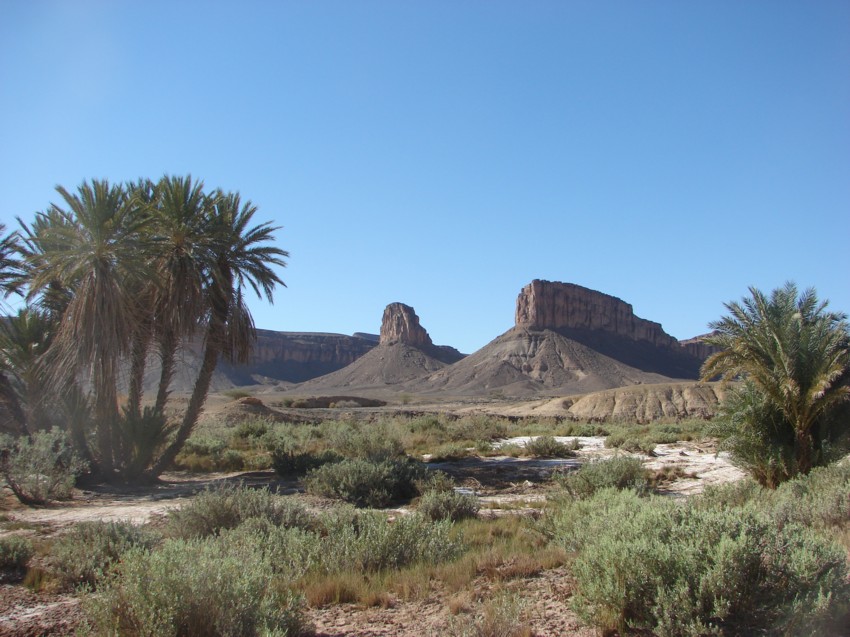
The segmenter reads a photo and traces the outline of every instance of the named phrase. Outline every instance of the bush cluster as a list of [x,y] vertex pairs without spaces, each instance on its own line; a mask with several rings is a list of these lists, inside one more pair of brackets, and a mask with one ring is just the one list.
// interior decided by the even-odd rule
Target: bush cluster
[[552,519],[555,541],[576,554],[572,570],[577,583],[575,606],[581,616],[604,630],[649,630],[658,635],[736,635],[757,633],[818,634],[847,612],[848,572],[844,551],[808,528],[792,523],[781,526],[763,511],[745,507],[729,509],[712,506],[682,505],[659,497],[641,498],[634,492],[606,489],[587,499],[568,502]]
[[418,502],[417,510],[425,516],[433,520],[444,520],[457,521],[468,518],[473,518],[477,516],[480,506],[476,497],[472,495],[459,493],[453,490],[447,491],[432,490],[425,493]]
[[73,452],[63,431],[57,428],[46,431],[42,431],[32,434],[31,438],[23,437],[13,438],[7,435],[0,435],[0,473],[9,487],[22,504],[43,504],[51,500],[66,500],[71,498],[76,477],[82,474],[87,468],[86,463]]
[[340,499],[361,507],[380,508],[417,495],[416,482],[424,477],[426,470],[422,464],[408,458],[387,460],[347,459],[336,463],[324,465],[309,472],[305,480],[305,487],[308,493],[325,497]]
[[60,581],[67,586],[86,585],[93,587],[101,580],[126,552],[135,547],[149,549],[155,546],[161,539],[159,535],[142,527],[126,522],[81,522],[60,538],[51,549],[51,560],[58,574]]
[[112,575],[103,580],[98,595],[88,596],[83,603],[92,635],[115,635],[136,634],[154,637],[173,637],[178,635],[291,636],[304,634],[306,626],[300,598],[279,580],[268,556],[257,543],[231,542],[226,536],[186,540],[170,540],[154,551],[134,549],[127,553]]
[[169,512],[166,528],[170,536],[182,538],[195,538],[218,534],[223,530],[235,528],[246,520],[254,518],[262,518],[277,526],[307,528],[312,528],[313,518],[302,505],[288,498],[275,495],[265,489],[253,489],[240,484],[225,484],[198,493],[188,504]]
[[16,535],[9,535],[11,536],[0,537],[0,571],[13,571],[23,569],[34,553],[34,549],[31,541],[27,538]]
[[532,438],[525,444],[525,450],[530,456],[540,458],[565,458],[576,457],[575,451],[565,444],[557,441],[553,436],[545,435]]
[[597,492],[605,488],[624,489],[630,489],[642,494],[648,491],[650,485],[649,476],[640,459],[629,456],[618,456],[613,458],[588,463],[583,465],[577,470],[563,474],[555,474],[556,478],[563,488],[574,498],[587,498],[592,496]]

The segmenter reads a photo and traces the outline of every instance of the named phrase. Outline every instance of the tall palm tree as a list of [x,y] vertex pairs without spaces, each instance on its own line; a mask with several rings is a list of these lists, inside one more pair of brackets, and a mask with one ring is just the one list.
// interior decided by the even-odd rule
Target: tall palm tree
[[127,356],[139,312],[134,292],[141,288],[139,282],[152,276],[146,267],[143,229],[147,220],[121,185],[110,185],[105,179],[82,183],[74,194],[57,185],[65,207],[53,204],[47,214],[38,215],[32,231],[32,244],[36,249],[27,257],[30,268],[30,297],[48,293],[57,286],[71,290],[72,294],[61,316],[51,351],[51,368],[56,371],[76,374],[87,373],[92,391],[97,447],[95,470],[107,478],[112,477],[116,452],[112,434],[119,421],[117,382],[121,360]]
[[[5,236],[5,226],[0,223],[0,234],[4,234],[0,240],[0,293],[5,300],[10,294],[20,292],[21,274],[21,264],[18,256],[20,252],[19,236],[15,231]],[[0,404],[19,433],[28,434],[25,414],[17,393],[10,376],[10,370],[4,356],[0,362]],[[6,304],[0,301],[0,309],[7,309]]]
[[204,291],[207,274],[211,266],[214,238],[209,215],[210,199],[205,195],[203,182],[193,181],[191,175],[184,177],[164,176],[159,183],[160,198],[154,214],[154,233],[157,244],[157,257],[154,262],[160,284],[155,303],[156,322],[155,330],[159,345],[161,371],[154,411],[158,414],[163,414],[168,399],[170,386],[175,372],[176,353],[182,339],[192,335],[198,327],[206,311]]
[[819,302],[814,289],[808,289],[799,295],[794,283],[787,283],[784,287],[774,290],[769,297],[754,287],[750,288],[751,297],[724,305],[730,314],[709,325],[716,332],[705,340],[721,349],[706,360],[702,369],[703,379],[709,379],[719,375],[726,380],[744,378],[756,388],[792,431],[797,472],[806,473],[820,460],[820,444],[835,409],[850,397],[850,337],[845,314],[827,311],[827,302]]
[[155,476],[161,474],[173,461],[194,428],[206,399],[213,373],[221,355],[233,360],[246,360],[255,336],[253,321],[244,300],[244,290],[249,287],[259,296],[272,303],[275,285],[286,286],[272,267],[285,267],[288,253],[273,244],[275,231],[279,229],[268,223],[250,226],[257,209],[249,200],[242,204],[239,194],[218,191],[212,196],[208,212],[212,240],[209,266],[204,283],[204,301],[206,325],[202,363],[186,412],[174,440],[152,466],[151,473]]

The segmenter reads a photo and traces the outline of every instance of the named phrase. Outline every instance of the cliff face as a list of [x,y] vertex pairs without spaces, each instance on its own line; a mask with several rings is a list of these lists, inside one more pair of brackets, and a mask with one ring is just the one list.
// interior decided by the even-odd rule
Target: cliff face
[[405,304],[396,302],[388,305],[384,311],[380,333],[380,345],[390,345],[396,343],[400,343],[425,350],[433,347],[432,341],[426,330],[420,324],[419,319],[413,308]]
[[615,297],[570,283],[564,283],[535,280],[522,289],[517,300],[515,326],[533,330],[583,330],[608,332],[635,341],[645,341],[655,346],[670,347],[678,345],[678,340],[664,332],[660,324],[635,316],[631,305]]
[[702,360],[719,351],[717,347],[708,344],[703,341],[704,336],[708,336],[708,334],[680,341],[680,345],[688,352],[692,355]]
[[260,377],[297,383],[333,372],[350,364],[377,346],[377,338],[372,335],[368,338],[338,334],[316,333],[278,332],[269,330],[257,330],[257,339],[248,365],[233,366],[221,361],[217,370],[228,376],[236,384],[250,384]]

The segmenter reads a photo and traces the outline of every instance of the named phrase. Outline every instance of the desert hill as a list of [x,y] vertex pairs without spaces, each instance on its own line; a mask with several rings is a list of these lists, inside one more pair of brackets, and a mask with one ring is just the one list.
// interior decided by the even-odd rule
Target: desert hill
[[520,327],[515,327],[460,362],[409,384],[408,389],[422,393],[443,392],[459,395],[476,395],[497,392],[512,396],[528,396],[543,393],[555,393],[562,394],[583,393],[642,383],[658,383],[669,381],[669,377],[632,367],[552,330],[531,330]]

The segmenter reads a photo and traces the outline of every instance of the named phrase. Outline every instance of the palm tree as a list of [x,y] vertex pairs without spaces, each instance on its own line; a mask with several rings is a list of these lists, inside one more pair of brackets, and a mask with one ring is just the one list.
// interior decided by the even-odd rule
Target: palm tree
[[716,332],[705,340],[721,349],[706,360],[702,368],[702,377],[706,380],[720,375],[724,380],[746,379],[761,395],[767,408],[762,407],[762,412],[774,411],[789,429],[797,471],[805,474],[822,460],[821,444],[834,420],[835,409],[850,397],[850,337],[845,315],[827,311],[827,302],[819,302],[814,289],[807,289],[800,296],[794,283],[787,283],[784,287],[774,290],[769,297],[755,288],[750,288],[751,297],[724,305],[731,314],[709,325]]
[[154,214],[154,232],[158,248],[154,265],[161,285],[155,303],[156,322],[155,331],[159,344],[161,371],[154,411],[158,414],[163,414],[168,399],[170,386],[175,370],[176,354],[182,338],[193,335],[205,313],[204,282],[212,262],[214,233],[210,225],[208,210],[211,201],[203,192],[203,182],[193,181],[191,176],[182,177],[164,176],[159,183],[160,198]]
[[[21,278],[21,265],[18,255],[20,251],[20,246],[17,233],[13,232],[0,238],[0,292],[5,300],[12,293],[19,293]],[[0,404],[19,433],[28,434],[25,414],[10,377],[10,369],[4,357],[0,362]],[[5,233],[5,226],[0,223],[0,234]],[[5,303],[0,302],[0,308],[6,309]]]
[[94,469],[108,479],[112,476],[116,452],[113,430],[119,423],[117,384],[121,360],[127,357],[139,312],[134,292],[140,289],[140,282],[152,277],[146,266],[143,229],[147,221],[124,187],[93,179],[81,184],[74,194],[57,185],[66,208],[53,204],[49,211],[38,215],[31,231],[30,243],[33,249],[26,258],[30,267],[29,296],[46,295],[58,288],[72,291],[61,315],[51,351],[50,366],[59,381],[62,374],[87,374],[91,386],[98,453]]
[[214,370],[222,355],[231,360],[246,361],[255,337],[253,321],[244,301],[244,290],[249,287],[259,296],[272,303],[275,285],[285,285],[271,266],[285,267],[288,253],[273,245],[275,231],[279,229],[266,223],[251,227],[252,218],[258,209],[249,201],[242,203],[239,194],[218,191],[211,197],[208,212],[212,240],[209,266],[203,288],[206,325],[202,363],[186,412],[174,440],[152,466],[151,473],[156,477],[171,464],[194,428],[205,402]]

